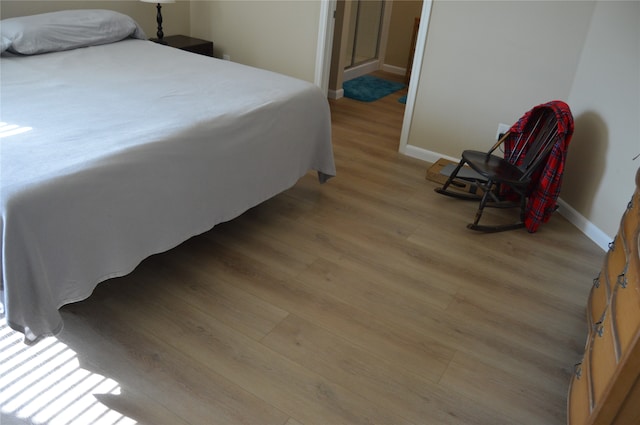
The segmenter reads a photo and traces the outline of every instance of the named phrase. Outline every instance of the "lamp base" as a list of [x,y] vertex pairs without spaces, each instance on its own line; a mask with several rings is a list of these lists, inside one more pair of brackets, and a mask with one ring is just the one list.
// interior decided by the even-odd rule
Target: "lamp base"
[[163,39],[164,34],[163,31],[162,26],[163,20],[161,12],[161,4],[157,3],[157,34],[157,42],[161,44],[167,44]]

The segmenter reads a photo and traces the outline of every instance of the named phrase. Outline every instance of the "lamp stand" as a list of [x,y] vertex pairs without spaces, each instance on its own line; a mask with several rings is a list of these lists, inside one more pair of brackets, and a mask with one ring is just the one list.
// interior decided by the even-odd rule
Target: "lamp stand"
[[161,4],[157,3],[157,38],[156,42],[162,44],[167,44],[167,43],[163,38],[164,34],[162,28],[162,23],[163,21],[161,11]]

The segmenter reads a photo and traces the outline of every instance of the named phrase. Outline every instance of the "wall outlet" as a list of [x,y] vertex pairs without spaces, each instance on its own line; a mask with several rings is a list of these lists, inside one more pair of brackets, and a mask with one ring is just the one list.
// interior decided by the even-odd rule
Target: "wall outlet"
[[230,55],[226,54],[223,54],[223,60],[231,61],[231,59]]
[[501,136],[505,134],[510,128],[511,126],[507,124],[499,123],[496,135],[496,140],[499,140]]

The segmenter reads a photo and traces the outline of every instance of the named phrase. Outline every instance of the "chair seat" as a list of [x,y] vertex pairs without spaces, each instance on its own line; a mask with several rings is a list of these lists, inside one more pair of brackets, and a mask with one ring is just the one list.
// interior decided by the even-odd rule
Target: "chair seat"
[[520,186],[526,185],[527,181],[523,181],[523,172],[516,166],[510,163],[504,159],[494,155],[489,155],[485,152],[470,150],[464,150],[461,157],[477,172],[488,180],[497,181],[511,185]]

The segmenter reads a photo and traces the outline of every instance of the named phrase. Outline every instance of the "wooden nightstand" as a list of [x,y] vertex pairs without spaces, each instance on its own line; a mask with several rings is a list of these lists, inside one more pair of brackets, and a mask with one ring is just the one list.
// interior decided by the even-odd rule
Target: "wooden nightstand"
[[[213,57],[213,43],[210,41],[200,39],[182,35],[174,35],[170,36],[167,36],[163,38],[167,45],[172,47],[191,52],[208,56]],[[157,42],[157,39],[151,39],[151,41]]]

